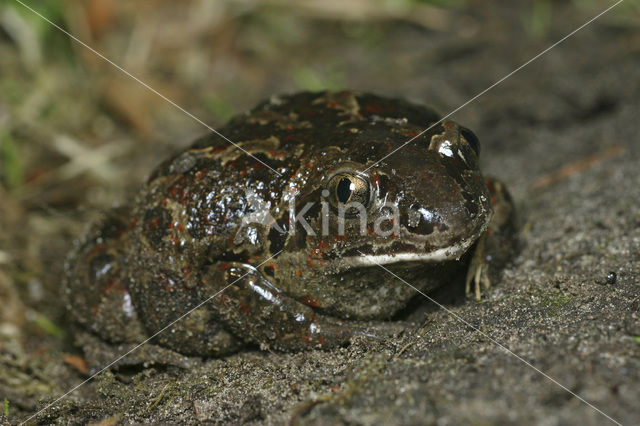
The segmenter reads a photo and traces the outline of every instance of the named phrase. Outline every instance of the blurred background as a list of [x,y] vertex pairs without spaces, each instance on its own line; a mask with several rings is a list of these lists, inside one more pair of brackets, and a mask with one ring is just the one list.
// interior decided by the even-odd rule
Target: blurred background
[[[127,2],[111,0],[23,0],[26,4],[214,128],[274,93],[346,88],[408,98],[447,113],[613,3],[601,0],[534,0],[517,2],[473,0],[316,0],[298,1],[276,0],[200,0]],[[207,131],[204,127],[16,1],[2,0],[0,4],[0,337],[0,350],[5,368],[0,368],[0,395],[10,395],[17,413],[32,411],[35,398],[55,393],[63,382],[75,379],[65,368],[83,370],[82,360],[65,352],[65,321],[58,294],[66,252],[97,212],[125,200],[135,192],[156,163]],[[557,69],[539,80],[540,86],[520,86],[517,76],[452,117],[475,130],[491,152],[499,152],[507,143],[496,129],[514,133],[500,118],[507,108],[513,117],[530,106],[527,93],[552,89],[551,75],[570,71],[580,61],[598,62],[586,54],[565,64],[568,46],[527,69],[530,82],[550,66]],[[640,55],[639,10],[637,2],[626,0],[599,25],[625,35],[615,46],[633,55]],[[517,189],[528,188],[530,176],[546,173],[554,164],[530,166],[524,159],[505,172]],[[607,99],[575,97],[576,109],[597,101],[605,109]],[[554,114],[554,107],[543,103],[539,110],[541,117]],[[495,172],[504,167],[490,156],[485,165]],[[510,146],[525,158],[535,147]],[[486,110],[497,111],[493,116],[480,114]],[[65,363],[47,363],[53,358]]]

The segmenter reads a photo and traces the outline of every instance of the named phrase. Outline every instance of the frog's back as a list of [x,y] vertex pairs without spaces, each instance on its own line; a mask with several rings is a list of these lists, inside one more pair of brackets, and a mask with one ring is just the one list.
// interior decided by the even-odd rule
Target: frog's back
[[[284,212],[288,210],[289,194],[330,171],[332,166],[344,160],[352,160],[363,164],[376,161],[388,152],[393,142],[388,137],[389,127],[407,129],[407,133],[397,137],[410,139],[423,126],[438,120],[437,114],[425,107],[412,104],[406,101],[344,91],[315,93],[307,92],[272,98],[260,104],[248,113],[237,116],[219,130],[228,140],[216,134],[209,134],[196,141],[192,146],[158,166],[149,179],[147,188],[140,192],[135,213],[139,220],[152,223],[145,228],[151,246],[162,250],[169,234],[200,250],[209,250],[212,245],[221,247],[226,245],[243,217],[249,212],[252,206],[246,195],[248,189],[272,210]],[[180,236],[171,227],[181,225],[187,231]],[[412,123],[412,126],[396,126],[395,120]],[[191,253],[191,258],[197,257],[197,253]],[[153,226],[158,221],[162,226]]]

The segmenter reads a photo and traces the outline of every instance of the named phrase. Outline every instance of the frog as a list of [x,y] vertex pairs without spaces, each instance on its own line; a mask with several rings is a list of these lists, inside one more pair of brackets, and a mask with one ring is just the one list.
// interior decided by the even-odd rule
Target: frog
[[107,210],[91,225],[70,254],[65,268],[64,298],[73,321],[101,340],[114,343],[147,341],[151,336],[158,345],[190,356],[221,357],[251,345],[282,351],[331,348],[347,344],[356,336],[379,338],[394,327],[386,326],[419,295],[453,283],[456,277],[464,276],[466,294],[479,298],[514,252],[515,208],[505,185],[497,179],[484,178],[479,168],[480,142],[473,132],[453,121],[443,120],[430,108],[407,100],[345,90],[274,95],[248,112],[235,116],[217,131],[203,136],[156,167],[130,203]]

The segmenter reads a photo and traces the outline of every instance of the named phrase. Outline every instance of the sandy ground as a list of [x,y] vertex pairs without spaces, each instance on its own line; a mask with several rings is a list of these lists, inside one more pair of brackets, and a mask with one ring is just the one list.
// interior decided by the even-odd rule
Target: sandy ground
[[[507,182],[518,206],[521,250],[482,302],[465,301],[455,287],[434,294],[445,310],[424,299],[402,321],[405,331],[389,340],[354,339],[349,346],[332,351],[288,353],[248,350],[223,359],[186,358],[148,345],[31,420],[36,423],[117,423],[394,424],[575,424],[640,423],[640,145],[637,122],[640,115],[640,23],[637,7],[625,5],[583,30],[451,117],[474,130],[482,142],[482,170]],[[135,85],[91,58],[73,74],[55,58],[46,55],[47,73],[29,71],[23,51],[3,37],[1,69],[19,92],[13,100],[5,82],[1,87],[0,122],[18,144],[24,163],[24,183],[2,191],[2,236],[0,240],[0,398],[6,398],[9,415],[0,414],[1,422],[19,423],[89,376],[86,363],[106,362],[126,347],[110,352],[97,341],[87,353],[79,351],[57,296],[65,253],[95,212],[133,193],[148,171],[170,151],[187,143],[204,129],[165,103],[142,95],[122,101],[116,85],[133,94]],[[208,59],[184,57],[160,35],[153,40],[173,54],[153,61],[146,77],[208,122],[220,123],[233,111],[242,111],[272,93],[337,86],[403,97],[431,105],[446,114],[609,6],[603,1],[584,8],[567,2],[547,10],[507,1],[440,11],[439,19],[423,19],[419,13],[366,7],[358,19],[331,9],[230,9],[211,36],[195,17],[176,42],[213,43]],[[94,37],[105,53],[144,69],[130,40],[128,54],[115,55],[124,38],[145,35],[127,32],[126,22],[112,25],[102,38],[95,35],[101,21],[93,24]],[[175,31],[177,15],[168,8],[154,10],[156,24]],[[30,116],[27,103],[59,106]],[[91,164],[85,155],[73,156],[83,148],[104,153]],[[217,99],[205,101],[197,93],[216,92]],[[85,55],[80,49],[63,47],[65,54]],[[536,14],[547,13],[548,22],[541,24]]]

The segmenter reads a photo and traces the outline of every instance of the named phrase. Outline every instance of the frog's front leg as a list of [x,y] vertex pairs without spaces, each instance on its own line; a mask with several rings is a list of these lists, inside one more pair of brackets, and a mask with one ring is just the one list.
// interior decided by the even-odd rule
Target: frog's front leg
[[491,281],[504,266],[515,251],[517,240],[515,236],[516,231],[515,208],[511,197],[504,184],[496,179],[486,178],[485,182],[489,191],[494,214],[487,230],[478,240],[473,250],[466,276],[466,294],[471,296],[471,283],[473,282],[475,299],[479,300],[481,296],[481,290],[487,290],[491,285]]
[[356,322],[348,322],[315,313],[312,308],[290,297],[281,291],[267,278],[251,265],[235,262],[227,263],[221,262],[211,266],[207,281],[208,287],[215,296],[209,303],[215,314],[235,335],[240,336],[247,341],[283,350],[295,350],[318,347],[331,347],[346,343],[350,337],[359,334],[366,334],[362,325]]

